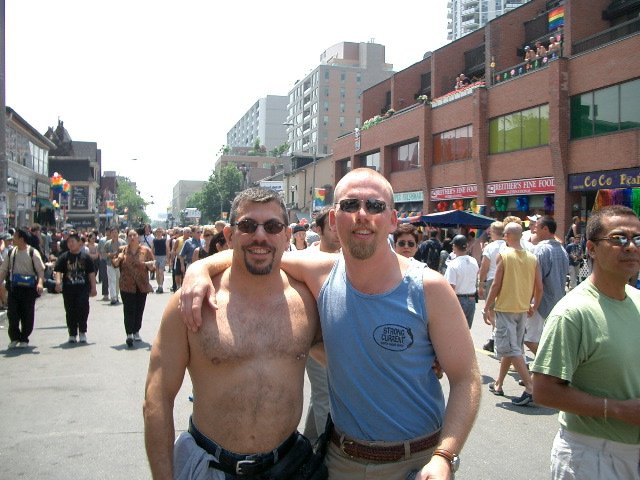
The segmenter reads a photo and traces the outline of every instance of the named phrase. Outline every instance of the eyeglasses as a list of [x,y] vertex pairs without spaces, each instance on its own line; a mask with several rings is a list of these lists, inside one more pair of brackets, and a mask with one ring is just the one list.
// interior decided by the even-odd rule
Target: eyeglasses
[[252,219],[247,218],[233,224],[231,226],[237,226],[238,230],[243,233],[251,234],[255,233],[259,226],[263,226],[266,233],[274,235],[280,233],[286,226],[286,225],[274,219],[266,221],[265,223],[259,223]]
[[631,237],[628,237],[624,235],[619,234],[616,234],[605,237],[598,238],[592,240],[595,242],[605,240],[611,243],[612,245],[617,246],[625,247],[629,242],[633,242],[636,247],[640,247],[640,235],[636,235]]
[[365,210],[370,214],[380,214],[385,210],[387,206],[385,202],[381,200],[373,199],[359,200],[361,199],[344,199],[337,203],[340,207],[340,210],[344,211],[348,213],[353,213],[357,212],[360,208],[363,201],[365,205]]
[[416,245],[416,243],[412,241],[407,241],[401,240],[397,242],[397,244],[399,247],[403,247],[407,246],[411,248],[415,247]]
[[202,235],[206,238],[207,237],[211,237],[214,235],[207,233],[206,233]]

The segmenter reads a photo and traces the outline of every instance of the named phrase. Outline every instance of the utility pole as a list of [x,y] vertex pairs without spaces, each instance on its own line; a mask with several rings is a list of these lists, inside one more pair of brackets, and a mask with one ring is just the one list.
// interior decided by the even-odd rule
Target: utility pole
[[4,232],[7,227],[7,187],[8,167],[6,153],[6,116],[5,59],[5,0],[0,0],[0,232]]

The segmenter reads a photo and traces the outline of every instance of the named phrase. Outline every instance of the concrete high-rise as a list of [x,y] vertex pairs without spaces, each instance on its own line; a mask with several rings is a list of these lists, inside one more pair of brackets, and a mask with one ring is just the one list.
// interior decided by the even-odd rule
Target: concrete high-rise
[[320,57],[320,64],[302,79],[296,82],[289,94],[287,123],[289,124],[287,131],[290,151],[296,153],[312,153],[316,155],[330,154],[330,145],[338,136],[352,131],[362,123],[361,113],[362,109],[361,97],[364,90],[392,76],[392,65],[385,62],[385,46],[371,42],[365,43],[341,42],[325,50]]
[[484,26],[487,22],[520,6],[531,0],[450,0],[448,3],[448,40],[456,40]]
[[256,101],[252,107],[245,113],[227,133],[227,146],[232,148],[237,147],[253,147],[258,139],[261,146],[265,146],[268,151],[283,144],[287,141],[286,124],[288,96],[268,95]]

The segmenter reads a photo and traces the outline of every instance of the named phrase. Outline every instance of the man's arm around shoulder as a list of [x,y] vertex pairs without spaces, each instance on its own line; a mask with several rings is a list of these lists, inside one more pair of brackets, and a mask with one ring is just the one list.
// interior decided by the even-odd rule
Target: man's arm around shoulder
[[174,400],[183,382],[185,370],[189,360],[189,353],[187,333],[186,328],[182,321],[177,306],[178,298],[175,294],[170,300],[164,312],[159,332],[153,344],[145,390],[145,399],[143,409],[145,428],[145,443],[152,474],[154,479],[173,479],[173,446],[175,434],[173,414]]
[[[425,268],[424,281],[425,297],[429,307],[429,334],[439,362],[450,382],[450,393],[446,409],[439,448],[458,454],[462,448],[472,427],[478,412],[480,396],[480,377],[473,344],[464,315],[454,291],[443,277]],[[447,464],[439,457],[434,457],[422,473],[433,473],[444,464],[448,468]]]

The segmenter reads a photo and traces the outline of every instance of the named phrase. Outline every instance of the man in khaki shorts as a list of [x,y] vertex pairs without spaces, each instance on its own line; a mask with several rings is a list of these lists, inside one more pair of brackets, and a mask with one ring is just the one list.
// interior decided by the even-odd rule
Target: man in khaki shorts
[[488,295],[483,315],[486,323],[491,324],[490,318],[495,314],[495,351],[501,357],[499,373],[495,381],[488,386],[493,395],[504,396],[503,383],[510,365],[513,364],[525,385],[525,390],[519,398],[511,400],[514,405],[524,406],[532,402],[532,382],[524,360],[522,347],[524,338],[526,319],[538,309],[542,295],[542,280],[535,256],[521,247],[522,227],[516,223],[509,223],[503,228],[507,247],[499,251],[495,278]]

